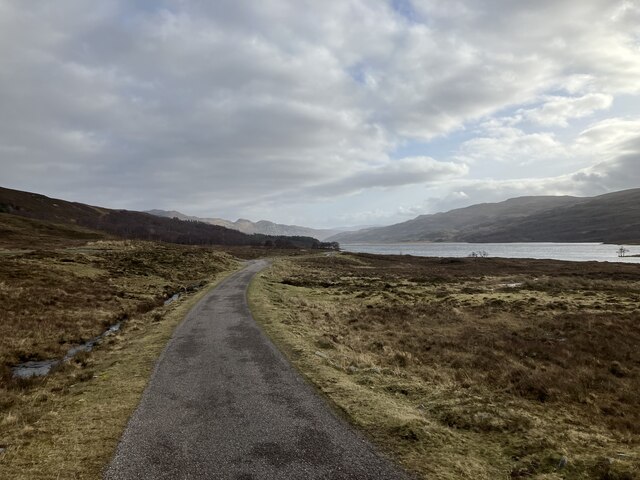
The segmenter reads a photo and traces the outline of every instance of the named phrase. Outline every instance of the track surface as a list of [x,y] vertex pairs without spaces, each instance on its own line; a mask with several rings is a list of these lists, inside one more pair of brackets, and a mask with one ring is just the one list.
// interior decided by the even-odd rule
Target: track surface
[[333,413],[326,403],[295,371],[256,325],[247,306],[245,291],[253,275],[268,264],[264,261],[253,261],[243,270],[231,276],[199,302],[176,331],[160,359],[139,406],[131,419],[105,475],[105,479],[400,479],[408,478],[400,470],[378,455],[367,441]]

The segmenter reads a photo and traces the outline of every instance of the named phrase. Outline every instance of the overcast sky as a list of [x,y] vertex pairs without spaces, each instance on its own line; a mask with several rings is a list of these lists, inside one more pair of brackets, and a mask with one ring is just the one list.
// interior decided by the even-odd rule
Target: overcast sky
[[0,185],[103,206],[133,209],[173,209],[197,216],[261,219],[319,227],[393,223],[427,213],[516,196],[550,194],[591,195],[640,186],[640,0],[350,0],[172,1],[0,0]]

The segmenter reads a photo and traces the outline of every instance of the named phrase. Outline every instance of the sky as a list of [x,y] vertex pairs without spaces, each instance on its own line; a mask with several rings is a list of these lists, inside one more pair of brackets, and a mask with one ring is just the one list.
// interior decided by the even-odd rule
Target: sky
[[244,218],[315,227],[392,224],[423,214],[524,195],[595,195],[640,186],[640,0],[322,0],[215,0],[157,0],[88,2],[84,0],[0,0],[0,186],[113,208],[176,210],[201,217]]

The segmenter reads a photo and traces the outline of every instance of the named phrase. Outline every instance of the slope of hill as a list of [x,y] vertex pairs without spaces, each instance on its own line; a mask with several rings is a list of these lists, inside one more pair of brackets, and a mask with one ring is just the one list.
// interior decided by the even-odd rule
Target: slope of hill
[[541,241],[562,242],[580,242],[629,243],[640,243],[640,188],[612,193],[585,199],[577,204],[556,208],[531,215],[513,222],[502,221],[485,231],[466,231],[459,236],[459,240],[474,242],[537,242]]
[[357,242],[384,243],[429,241],[436,242],[448,241],[453,242],[583,242],[640,243],[640,188],[593,197],[582,198],[565,196],[518,197],[497,203],[486,203],[431,215],[423,215],[409,221],[389,226],[336,235],[328,239],[344,243]]
[[19,248],[64,247],[82,245],[89,241],[104,240],[111,238],[106,233],[68,224],[63,224],[32,219],[0,212],[0,249],[8,248],[21,249]]
[[318,239],[323,240],[341,232],[343,230],[333,229],[315,229],[301,226],[280,224],[264,220],[255,222],[245,219],[239,219],[234,222],[219,218],[203,218],[186,215],[177,211],[170,211],[153,209],[146,212],[160,217],[175,218],[186,220],[198,221],[214,225],[217,225],[236,230],[248,234],[258,234],[282,236],[310,236]]
[[248,235],[232,229],[196,221],[185,221],[173,218],[164,218],[142,212],[110,209],[50,198],[43,195],[4,188],[0,187],[0,213],[6,213],[56,224],[73,225],[105,232],[125,238],[159,241],[182,244],[205,245],[266,245],[314,248],[320,246],[320,242],[314,238],[301,236],[293,237],[258,235]]
[[542,196],[538,197],[519,197],[496,203],[485,203],[441,213],[418,216],[414,219],[394,225],[338,234],[329,239],[346,243],[353,242],[362,242],[383,243],[419,241],[458,241],[461,232],[472,230],[477,231],[483,231],[500,221],[513,221],[535,213],[551,209],[574,204],[584,200],[576,197],[567,197]]

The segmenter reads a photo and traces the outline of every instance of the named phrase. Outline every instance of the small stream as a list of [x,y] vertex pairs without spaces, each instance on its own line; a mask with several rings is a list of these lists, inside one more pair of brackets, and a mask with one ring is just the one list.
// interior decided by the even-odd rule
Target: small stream
[[47,375],[50,371],[64,362],[70,361],[73,357],[82,352],[89,352],[106,337],[120,330],[122,322],[118,322],[110,327],[101,334],[79,345],[70,348],[61,360],[28,361],[12,367],[12,374],[14,378],[28,378]]
[[[78,354],[82,352],[89,352],[106,337],[120,330],[122,321],[110,326],[110,327],[98,336],[94,337],[79,345],[70,348],[66,353],[62,359],[58,359],[35,361],[29,361],[16,365],[11,368],[13,378],[28,378],[42,376],[49,374],[53,369],[65,362],[69,361]],[[175,293],[164,301],[162,305],[167,306],[178,300],[182,295],[179,293]]]
[[163,305],[165,306],[169,305],[180,298],[180,294],[178,292],[171,296],[171,297],[164,301]]

